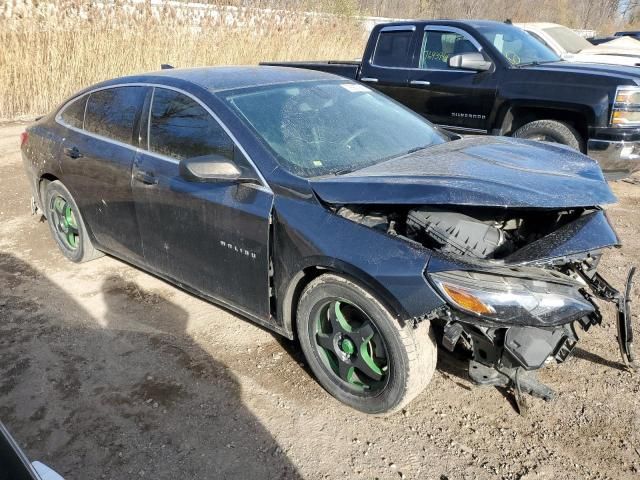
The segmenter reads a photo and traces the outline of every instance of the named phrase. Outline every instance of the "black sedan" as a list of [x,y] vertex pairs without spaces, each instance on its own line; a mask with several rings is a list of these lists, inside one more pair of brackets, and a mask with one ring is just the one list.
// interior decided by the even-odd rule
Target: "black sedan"
[[325,73],[274,67],[225,67],[165,71],[111,80],[83,90],[28,128],[21,138],[24,164],[32,185],[35,207],[42,212],[61,251],[73,262],[85,262],[106,252],[159,276],[192,293],[222,305],[290,339],[297,338],[317,380],[340,401],[369,414],[399,410],[428,384],[436,368],[436,337],[446,349],[468,352],[470,377],[481,384],[506,385],[549,400],[554,394],[530,373],[552,359],[564,361],[577,341],[576,327],[587,328],[602,321],[594,295],[617,303],[620,347],[626,362],[632,362],[628,292],[618,293],[595,272],[602,252],[620,243],[600,205],[616,201],[596,162],[563,146],[497,137],[462,139],[437,129],[417,114],[361,84]]

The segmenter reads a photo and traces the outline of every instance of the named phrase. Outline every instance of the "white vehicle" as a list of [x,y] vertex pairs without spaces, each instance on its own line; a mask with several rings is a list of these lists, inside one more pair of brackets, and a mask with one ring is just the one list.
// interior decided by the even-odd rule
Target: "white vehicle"
[[575,32],[568,28],[561,25],[550,23],[522,23],[516,25],[546,45],[563,59],[571,62],[613,64],[613,65],[640,66],[640,41],[627,37],[622,37],[597,45],[593,45]]

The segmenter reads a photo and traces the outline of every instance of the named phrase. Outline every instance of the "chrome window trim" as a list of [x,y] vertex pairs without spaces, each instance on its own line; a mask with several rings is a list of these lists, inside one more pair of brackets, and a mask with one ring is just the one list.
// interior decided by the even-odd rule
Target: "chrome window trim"
[[396,31],[412,31],[412,32],[416,30],[416,26],[414,25],[401,25],[397,26],[390,26],[384,27],[379,31],[381,32]]
[[456,27],[452,27],[435,25],[428,25],[424,27],[424,31],[440,31],[459,34],[467,39],[481,52],[484,50],[481,44],[467,32],[464,30]]
[[[156,83],[136,82],[130,82],[100,87],[96,88],[81,95],[73,98],[64,104],[59,110],[55,117],[55,121],[62,126],[69,129],[85,135],[123,147],[130,149],[137,153],[145,153],[161,160],[167,161],[175,164],[179,164],[180,160],[170,157],[148,150],[149,142],[149,135],[147,135],[147,150],[109,138],[86,130],[71,126],[62,120],[61,114],[70,104],[86,95],[90,95],[95,92],[108,89],[126,87],[142,87],[161,88],[172,90],[185,95],[195,101],[206,110],[231,139],[235,146],[241,151],[256,173],[261,183],[257,188],[273,194],[273,191],[253,160],[228,128],[212,110],[198,98],[192,94],[176,87]],[[152,103],[150,103],[149,116],[151,112]]]

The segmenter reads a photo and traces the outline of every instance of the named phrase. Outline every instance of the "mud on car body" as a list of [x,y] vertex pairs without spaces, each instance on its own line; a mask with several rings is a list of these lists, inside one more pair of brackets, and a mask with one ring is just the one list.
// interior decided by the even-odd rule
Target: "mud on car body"
[[553,394],[530,374],[550,359],[565,360],[577,341],[576,328],[587,329],[601,320],[594,295],[615,302],[619,306],[620,346],[626,361],[632,361],[628,296],[613,289],[596,272],[603,251],[620,243],[601,206],[616,201],[595,161],[563,146],[497,137],[455,139],[399,104],[359,83],[320,72],[274,67],[235,67],[173,70],[112,80],[86,89],[29,128],[23,138],[23,159],[34,190],[34,204],[46,216],[59,248],[75,262],[91,260],[103,252],[119,257],[206,299],[219,303],[289,338],[298,340],[313,373],[326,390],[348,405],[368,413],[392,412],[404,406],[429,383],[436,363],[436,337],[449,351],[458,345],[471,352],[470,375],[477,383],[505,385],[549,399]]

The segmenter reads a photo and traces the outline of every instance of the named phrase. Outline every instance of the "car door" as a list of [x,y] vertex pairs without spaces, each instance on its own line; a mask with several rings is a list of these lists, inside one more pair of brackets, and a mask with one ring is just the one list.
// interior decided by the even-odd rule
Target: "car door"
[[364,83],[405,104],[410,91],[408,87],[408,67],[414,46],[416,25],[386,26],[380,30],[373,51],[368,55],[369,61],[362,64],[359,80]]
[[482,52],[482,46],[466,32],[457,28],[442,26],[426,26],[419,44],[419,55],[415,56],[415,67],[409,71],[409,85],[412,89],[411,101],[407,105],[434,123],[460,132],[487,133],[490,113],[495,100],[497,84],[494,71],[477,72],[470,70],[449,67],[448,60],[455,55],[466,53]]
[[134,261],[142,258],[142,253],[136,214],[131,188],[131,177],[136,148],[134,138],[146,94],[150,88],[142,86],[119,86],[94,91],[70,103],[59,115],[59,122],[67,127],[62,145],[61,165],[63,181],[72,193],[90,230],[100,247]]
[[[147,128],[135,161],[132,184],[145,261],[151,269],[205,295],[240,308],[244,312],[265,320],[269,319],[269,227],[273,194],[244,154],[210,110],[194,97],[177,90],[155,87],[146,118]],[[180,160],[208,156],[223,157],[234,163],[243,173],[243,177],[255,177],[258,184],[232,182],[201,183],[188,180],[180,175]]]

